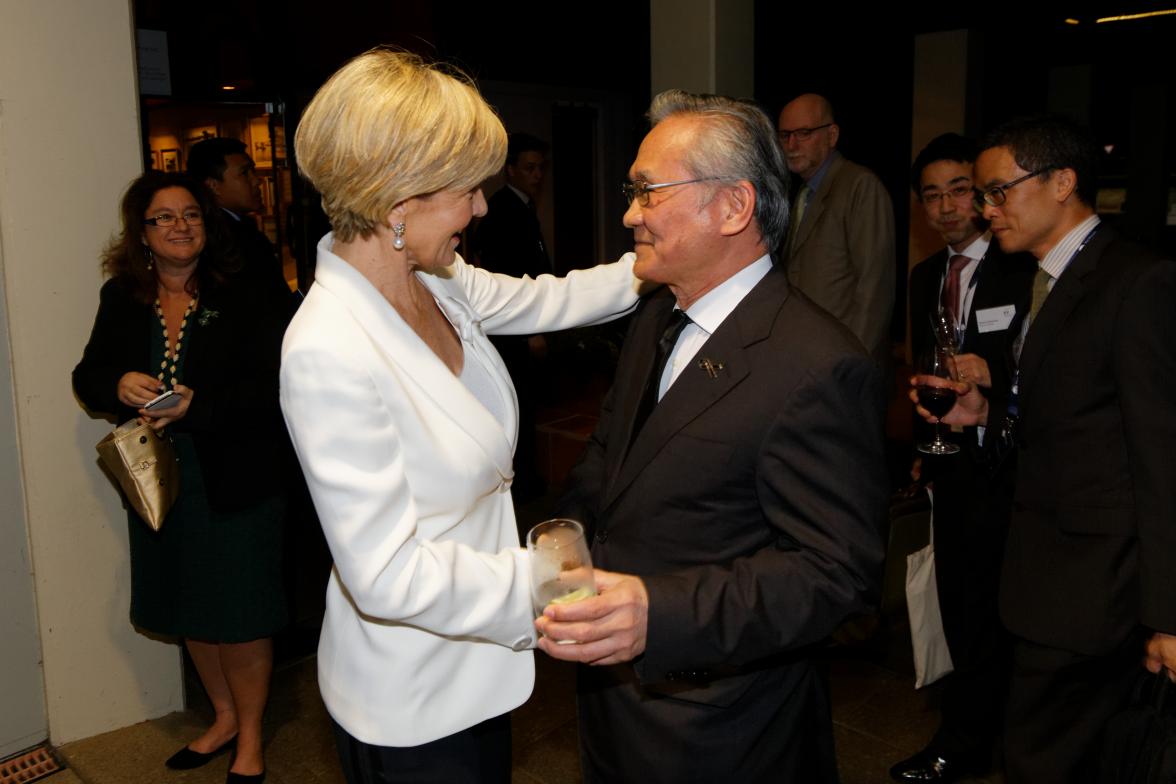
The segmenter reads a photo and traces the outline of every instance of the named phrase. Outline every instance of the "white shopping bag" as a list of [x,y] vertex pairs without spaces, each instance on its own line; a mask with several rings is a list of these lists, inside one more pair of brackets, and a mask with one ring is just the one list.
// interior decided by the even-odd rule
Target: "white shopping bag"
[[944,631],[937,590],[933,530],[934,520],[932,491],[928,487],[927,491],[932,503],[932,510],[929,527],[929,542],[927,546],[907,556],[906,594],[916,678],[916,688],[921,688],[938,680],[954,670]]

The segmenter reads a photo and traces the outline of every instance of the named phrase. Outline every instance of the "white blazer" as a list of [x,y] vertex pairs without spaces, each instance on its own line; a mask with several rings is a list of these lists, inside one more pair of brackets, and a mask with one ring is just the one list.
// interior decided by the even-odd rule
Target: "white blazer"
[[459,258],[439,274],[416,273],[460,335],[464,352],[477,352],[491,371],[508,420],[499,423],[425,344],[360,272],[331,252],[333,237],[328,233],[319,244],[315,281],[284,337],[281,372],[281,406],[334,560],[318,654],[319,685],[328,711],[350,734],[369,745],[412,746],[439,739],[516,708],[528,698],[534,681],[534,632],[526,549],[520,549],[510,492],[517,427],[517,399],[507,371],[485,333],[530,334],[607,321],[633,309],[637,302],[632,253],[615,263],[557,278],[516,279],[472,267]]

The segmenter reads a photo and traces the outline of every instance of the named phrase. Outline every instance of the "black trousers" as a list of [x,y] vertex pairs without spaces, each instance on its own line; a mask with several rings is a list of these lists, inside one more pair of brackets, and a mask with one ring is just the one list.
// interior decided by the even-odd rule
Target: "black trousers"
[[998,600],[1000,575],[1011,508],[1012,486],[1010,473],[993,479],[965,452],[943,458],[927,457],[923,468],[934,478],[936,575],[942,620],[955,671],[943,680],[940,727],[929,746],[938,753],[986,764],[1002,727],[1012,642],[999,620]]
[[1038,645],[1019,638],[1015,641],[1005,737],[1005,758],[1008,784],[1082,784],[1096,781],[1103,731],[1110,718],[1128,705],[1132,680],[1142,669],[1145,637],[1141,634],[1132,634],[1111,652],[1097,657]]
[[412,747],[387,747],[368,744],[354,738],[336,722],[332,721],[338,753],[347,784],[509,784],[511,777],[511,739],[509,714],[504,714],[438,740]]

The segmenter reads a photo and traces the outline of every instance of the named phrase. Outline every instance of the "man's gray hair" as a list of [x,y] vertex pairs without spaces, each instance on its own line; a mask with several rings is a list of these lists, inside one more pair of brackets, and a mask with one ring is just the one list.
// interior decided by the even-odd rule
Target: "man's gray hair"
[[707,94],[694,94],[675,89],[662,92],[653,99],[648,114],[652,126],[674,115],[691,115],[703,119],[709,125],[706,132],[698,134],[696,143],[687,152],[683,163],[693,178],[711,177],[726,181],[746,180],[752,184],[756,192],[755,220],[767,249],[774,254],[784,243],[789,223],[788,181],[789,175],[773,123],[763,111],[751,101]]

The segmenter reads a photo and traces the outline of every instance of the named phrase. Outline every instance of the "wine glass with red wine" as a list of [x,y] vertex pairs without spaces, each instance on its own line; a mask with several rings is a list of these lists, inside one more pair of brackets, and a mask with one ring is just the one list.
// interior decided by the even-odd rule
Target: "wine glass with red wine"
[[[957,400],[957,396],[954,390],[948,387],[938,387],[920,383],[916,387],[919,404],[936,418],[934,439],[929,443],[916,445],[920,452],[935,455],[947,455],[956,453],[960,450],[957,445],[942,439],[940,419],[952,410]],[[945,347],[937,346],[929,350],[920,359],[916,370],[919,377],[931,376],[955,381],[954,357],[951,351]]]

